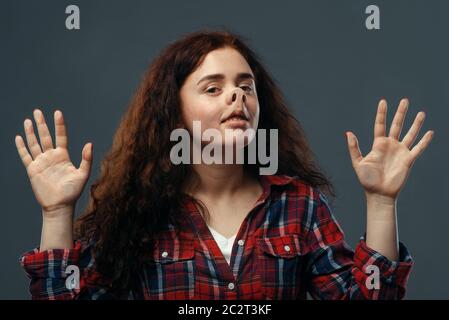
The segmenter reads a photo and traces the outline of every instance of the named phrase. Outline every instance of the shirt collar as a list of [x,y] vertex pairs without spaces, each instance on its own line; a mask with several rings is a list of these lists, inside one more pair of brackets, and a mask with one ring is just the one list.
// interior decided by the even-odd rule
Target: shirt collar
[[263,187],[267,187],[266,186],[270,187],[273,185],[283,186],[292,183],[297,177],[298,176],[278,175],[261,175],[260,174],[259,179]]
[[[259,180],[263,189],[263,193],[257,203],[265,201],[268,196],[270,195],[271,191],[271,186],[275,185],[278,186],[283,186],[287,185],[291,183],[298,178],[297,176],[279,175],[259,175]],[[186,206],[187,210],[191,212],[193,211],[197,211],[196,205],[190,200],[192,199],[187,199]]]

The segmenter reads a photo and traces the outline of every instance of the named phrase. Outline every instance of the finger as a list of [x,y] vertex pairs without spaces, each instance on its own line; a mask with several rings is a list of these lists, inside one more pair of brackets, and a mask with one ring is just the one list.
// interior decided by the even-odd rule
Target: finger
[[29,165],[33,160],[26,147],[24,143],[23,139],[20,135],[16,135],[15,140],[15,144],[18,151],[18,153],[26,169]]
[[385,137],[386,125],[387,103],[386,99],[381,99],[378,105],[375,121],[374,132],[374,137]]
[[68,140],[66,132],[66,128],[62,112],[58,110],[56,110],[54,114],[55,131],[56,143],[56,147],[67,148],[67,140]]
[[411,127],[404,138],[403,137],[402,143],[404,143],[410,150],[410,148],[413,144],[421,128],[425,118],[425,113],[423,112],[419,112],[415,118],[415,119]]
[[346,132],[348,147],[352,163],[354,167],[363,159],[363,157],[359,148],[358,140],[357,139],[355,135],[348,131],[349,132]]
[[414,162],[419,155],[426,149],[432,139],[434,135],[434,131],[433,130],[429,130],[421,139],[415,146],[411,151],[412,159],[414,160],[411,162]]
[[82,158],[79,169],[81,171],[87,176],[90,174],[93,156],[93,147],[92,143],[88,143],[83,147],[82,154]]
[[35,109],[33,113],[34,118],[36,123],[39,135],[40,142],[43,150],[45,152],[46,150],[53,149],[53,145],[52,138],[50,134],[49,130],[45,121],[45,118],[41,110],[37,109]]
[[35,135],[32,121],[30,119],[26,119],[24,122],[24,126],[27,143],[28,146],[30,150],[31,154],[34,160],[38,155],[42,153],[41,147],[40,146]]
[[396,139],[398,139],[400,135],[407,110],[408,108],[409,102],[407,98],[405,98],[401,100],[396,113],[393,119],[392,124],[390,128],[389,135],[389,137]]

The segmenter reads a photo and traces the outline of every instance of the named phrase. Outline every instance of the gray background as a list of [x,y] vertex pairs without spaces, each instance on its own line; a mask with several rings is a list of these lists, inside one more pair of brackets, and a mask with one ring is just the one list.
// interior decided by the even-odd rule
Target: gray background
[[[28,281],[18,262],[20,254],[40,244],[41,214],[14,144],[14,135],[23,133],[23,120],[32,116],[33,107],[41,107],[49,123],[53,124],[52,114],[56,107],[63,111],[68,125],[69,145],[72,160],[78,167],[83,143],[94,142],[94,164],[89,186],[98,174],[100,161],[111,145],[113,134],[123,113],[147,66],[159,51],[182,34],[204,27],[226,27],[247,37],[281,87],[295,115],[304,127],[311,145],[320,163],[335,184],[338,195],[334,207],[334,213],[345,231],[348,243],[354,246],[365,229],[365,205],[363,191],[352,168],[344,135],[345,130],[351,130],[358,136],[363,156],[372,146],[374,118],[378,101],[384,95],[389,103],[388,129],[400,98],[409,97],[411,103],[401,138],[409,128],[417,112],[423,109],[428,115],[418,139],[429,129],[435,130],[435,137],[429,147],[416,162],[398,200],[400,238],[409,248],[415,260],[408,288],[407,299],[449,299],[449,289],[447,237],[449,218],[444,202],[448,194],[449,183],[447,167],[448,137],[447,123],[449,95],[448,58],[448,1],[275,1],[96,1],[27,1],[7,0],[0,3],[1,65],[0,79],[1,141],[2,150],[0,191],[2,207],[0,228],[0,299],[28,299]],[[77,3],[81,12],[81,30],[71,32],[65,28],[65,7]],[[370,31],[365,28],[365,7],[376,3],[381,9],[381,29]],[[77,214],[86,206],[87,187],[77,205]]]

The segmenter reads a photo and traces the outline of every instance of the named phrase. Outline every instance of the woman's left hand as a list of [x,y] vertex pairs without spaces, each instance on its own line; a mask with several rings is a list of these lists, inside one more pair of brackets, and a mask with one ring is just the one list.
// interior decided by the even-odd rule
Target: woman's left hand
[[429,130],[413,148],[411,148],[425,119],[425,112],[418,113],[409,131],[401,141],[398,140],[402,129],[404,120],[408,108],[409,102],[407,98],[401,100],[391,126],[388,137],[385,135],[386,129],[387,102],[383,99],[379,102],[375,121],[374,132],[374,140],[372,149],[364,158],[361,154],[356,136],[350,132],[346,132],[348,146],[352,163],[359,180],[367,195],[379,195],[396,200],[399,193],[406,180],[410,170],[414,162],[421,153],[426,149],[433,137],[435,131]]

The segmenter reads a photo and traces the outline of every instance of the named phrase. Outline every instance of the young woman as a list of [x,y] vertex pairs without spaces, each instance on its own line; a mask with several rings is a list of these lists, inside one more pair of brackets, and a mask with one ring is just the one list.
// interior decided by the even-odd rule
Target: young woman
[[[89,177],[93,155],[92,142],[84,146],[79,169],[71,163],[67,149],[67,134],[62,112],[56,109],[54,116],[56,141],[54,145],[42,112],[35,108],[34,117],[40,139],[38,144],[31,120],[26,119],[24,124],[28,150],[21,136],[17,135],[15,142],[44,215],[40,247],[24,254],[20,260],[31,280],[30,291],[34,299],[304,299],[308,291],[315,299],[399,299],[403,297],[412,261],[404,245],[398,241],[396,203],[413,163],[431,141],[433,131],[428,132],[412,147],[424,120],[424,112],[419,112],[405,137],[398,141],[409,102],[401,100],[388,134],[386,130],[387,102],[383,99],[379,102],[375,123],[373,148],[365,157],[361,155],[355,135],[347,131],[346,136],[352,164],[366,195],[367,211],[366,235],[362,237],[354,252],[349,248],[329,205],[328,196],[334,196],[333,187],[315,162],[300,125],[289,111],[278,88],[253,51],[233,33],[204,31],[187,35],[167,47],[152,63],[121,122],[114,139],[112,149],[102,162],[100,176],[90,189],[90,200],[86,211],[73,227],[75,205]],[[221,134],[230,129],[235,135],[222,143],[235,146],[235,140],[244,130],[257,129],[278,130],[278,172],[274,175],[259,175],[262,163],[226,164],[173,164],[169,154],[176,142],[169,139],[174,129],[184,128],[192,134],[194,121],[200,121],[202,130],[215,129]],[[72,287],[65,282],[74,265],[79,272],[79,281]]]

